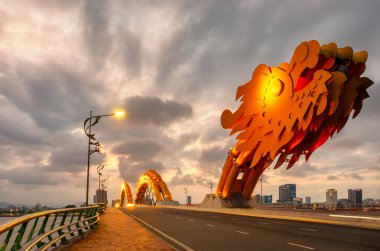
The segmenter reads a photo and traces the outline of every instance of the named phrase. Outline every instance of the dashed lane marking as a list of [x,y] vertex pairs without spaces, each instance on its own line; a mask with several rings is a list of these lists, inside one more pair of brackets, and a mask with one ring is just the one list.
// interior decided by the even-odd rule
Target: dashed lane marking
[[289,243],[287,244],[291,245],[303,248],[305,249],[314,250],[314,248],[302,245],[293,243]]
[[300,229],[308,231],[315,231],[313,232],[319,231],[319,230],[307,228],[300,228]]
[[206,224],[207,226],[214,227],[215,225],[210,224]]
[[249,233],[236,230],[235,231],[235,232],[243,234],[248,235]]
[[270,224],[267,222],[257,222],[260,224]]

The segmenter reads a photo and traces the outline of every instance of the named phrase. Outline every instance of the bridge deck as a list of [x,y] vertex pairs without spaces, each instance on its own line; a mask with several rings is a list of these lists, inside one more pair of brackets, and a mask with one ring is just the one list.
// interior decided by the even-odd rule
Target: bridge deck
[[97,230],[81,240],[75,242],[66,248],[65,250],[75,251],[78,250],[121,250],[173,250],[169,245],[150,232],[129,216],[117,209],[113,208],[107,208],[104,214],[100,218],[100,225]]

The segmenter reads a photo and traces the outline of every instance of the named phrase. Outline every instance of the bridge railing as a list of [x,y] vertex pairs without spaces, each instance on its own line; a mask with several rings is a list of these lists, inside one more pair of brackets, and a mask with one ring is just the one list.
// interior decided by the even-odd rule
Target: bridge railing
[[7,223],[0,225],[0,251],[15,250],[49,250],[61,244],[67,243],[71,239],[83,234],[97,225],[99,220],[99,216],[98,209],[103,206],[99,205],[94,206],[65,209],[50,210],[27,215]]

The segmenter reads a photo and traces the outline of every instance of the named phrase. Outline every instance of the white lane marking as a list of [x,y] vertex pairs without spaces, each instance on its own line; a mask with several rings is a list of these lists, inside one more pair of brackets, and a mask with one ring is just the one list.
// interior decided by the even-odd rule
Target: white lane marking
[[215,225],[210,224],[206,224],[207,226],[214,227]]
[[190,220],[192,219],[188,220],[190,222],[194,222],[194,220]]
[[232,220],[240,221],[239,220],[239,219],[233,218]]
[[319,230],[307,228],[298,228],[300,229],[308,231],[319,231]]
[[348,218],[363,219],[378,220],[380,220],[380,218],[376,217],[371,217],[361,216],[357,216],[343,215],[339,215],[331,214],[328,216],[333,217]]
[[302,245],[293,243],[289,243],[287,244],[291,245],[303,248],[307,249],[314,250],[314,248]]
[[170,216],[170,214],[165,215],[168,216]]
[[171,241],[175,243],[184,249],[184,250],[189,251],[195,251],[195,250],[189,247],[183,243],[177,240],[161,231],[154,227],[142,220],[133,215],[128,212],[124,211],[127,214],[147,227],[153,230],[157,233],[163,236]]
[[248,235],[249,233],[236,230],[235,231],[235,232],[243,234]]
[[268,224],[270,223],[264,222],[259,222],[257,223],[264,224]]
[[210,217],[215,217],[216,218],[220,216],[212,216]]

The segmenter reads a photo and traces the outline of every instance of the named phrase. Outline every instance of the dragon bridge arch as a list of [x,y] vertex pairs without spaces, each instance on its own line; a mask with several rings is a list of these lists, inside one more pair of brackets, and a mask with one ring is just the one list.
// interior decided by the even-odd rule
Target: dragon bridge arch
[[150,169],[139,178],[136,190],[135,199],[135,203],[138,204],[144,204],[145,195],[148,191],[150,193],[152,192],[156,199],[156,202],[167,201],[173,201],[172,195],[171,194],[166,184],[159,174],[154,170]]
[[129,184],[126,182],[124,183],[123,183],[121,187],[120,204],[119,206],[121,207],[125,207],[127,203],[128,204],[132,204],[133,202],[133,198]]

